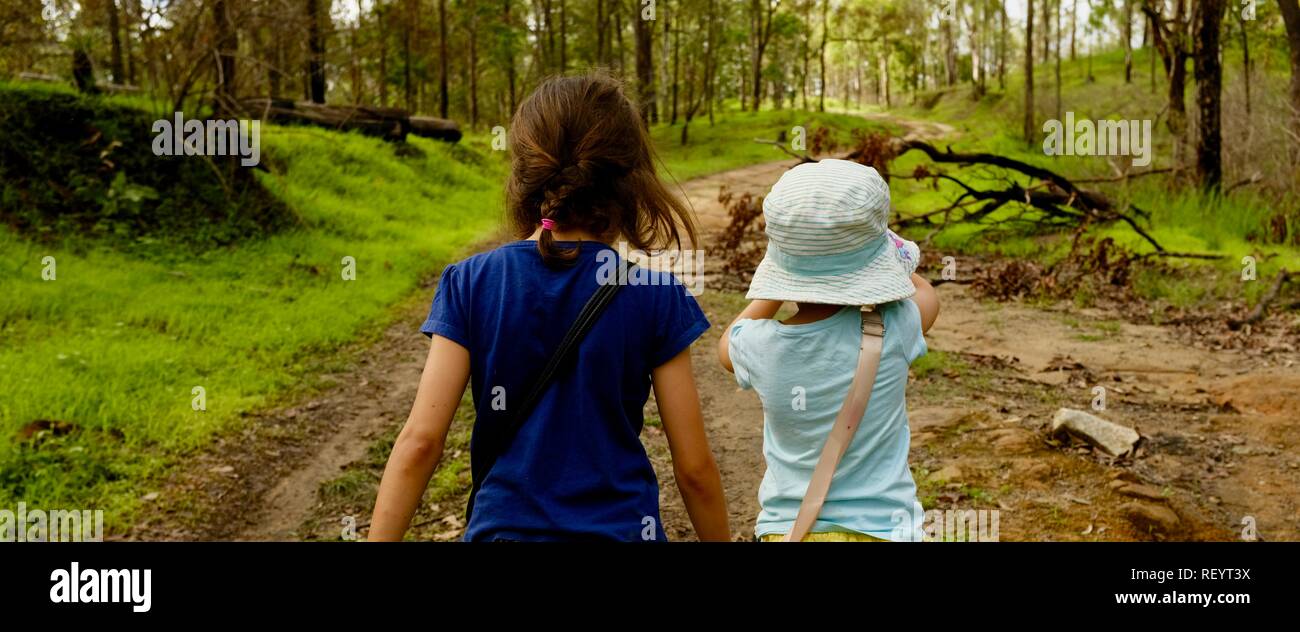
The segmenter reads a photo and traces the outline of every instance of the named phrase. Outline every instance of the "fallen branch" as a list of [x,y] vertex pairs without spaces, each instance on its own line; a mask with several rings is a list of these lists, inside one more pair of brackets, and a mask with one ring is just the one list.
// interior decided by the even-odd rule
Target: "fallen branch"
[[1269,289],[1250,312],[1243,319],[1229,319],[1227,323],[1230,330],[1236,331],[1247,325],[1253,324],[1263,318],[1269,306],[1277,297],[1282,287],[1291,275],[1287,270],[1281,268],[1276,275],[1273,283]]
[[774,140],[754,138],[753,142],[775,146],[787,154],[801,161],[800,164],[818,162],[806,154],[797,153],[787,147],[785,143]]

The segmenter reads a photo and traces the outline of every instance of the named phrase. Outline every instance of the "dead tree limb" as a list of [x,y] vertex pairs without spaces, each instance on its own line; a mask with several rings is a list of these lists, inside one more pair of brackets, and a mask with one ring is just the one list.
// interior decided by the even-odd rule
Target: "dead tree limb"
[[1291,275],[1287,270],[1281,269],[1277,273],[1271,286],[1247,315],[1241,319],[1228,319],[1228,328],[1234,331],[1241,329],[1243,326],[1253,324],[1263,318],[1269,306],[1277,297],[1282,287]]
[[816,160],[806,154],[800,154],[790,149],[782,142],[774,140],[756,138],[752,140],[757,143],[771,145],[776,147],[792,157],[800,160],[800,164],[816,162]]

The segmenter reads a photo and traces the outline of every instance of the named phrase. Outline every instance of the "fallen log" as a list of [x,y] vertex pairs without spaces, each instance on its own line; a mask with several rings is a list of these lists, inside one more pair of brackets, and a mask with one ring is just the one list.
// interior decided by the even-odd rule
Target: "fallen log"
[[250,117],[276,123],[311,125],[338,130],[355,130],[364,134],[398,142],[404,141],[408,134],[456,143],[463,135],[454,121],[430,117],[410,116],[404,109],[355,105],[344,106],[319,104],[311,102],[259,97],[240,99],[239,104]]
[[454,142],[458,142],[462,137],[462,133],[454,121],[446,119],[424,116],[410,116],[409,120],[412,133],[418,136]]

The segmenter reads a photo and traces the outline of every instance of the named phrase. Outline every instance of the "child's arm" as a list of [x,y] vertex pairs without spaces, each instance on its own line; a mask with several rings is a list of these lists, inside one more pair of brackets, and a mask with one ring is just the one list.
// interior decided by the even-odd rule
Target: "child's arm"
[[442,454],[447,433],[470,376],[469,350],[446,338],[436,335],[432,337],[430,350],[411,412],[393,447],[379,488],[368,537],[368,541],[400,541],[405,533]]
[[917,291],[913,299],[919,309],[921,316],[923,333],[927,332],[936,320],[940,310],[939,302],[936,291],[926,279],[914,273],[911,278]]
[[774,317],[783,305],[782,301],[758,299],[751,302],[724,330],[718,345],[718,355],[723,368],[730,372],[734,372],[734,368],[729,355],[729,337],[732,326],[741,319],[769,319]]
[[704,431],[699,397],[694,380],[689,348],[653,370],[652,381],[656,399],[671,454],[676,482],[698,538],[703,541],[730,541],[727,507],[719,472]]

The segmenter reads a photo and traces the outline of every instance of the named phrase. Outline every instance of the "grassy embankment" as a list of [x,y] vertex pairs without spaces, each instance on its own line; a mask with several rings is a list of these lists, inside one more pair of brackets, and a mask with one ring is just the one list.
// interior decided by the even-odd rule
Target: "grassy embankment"
[[[422,280],[496,225],[502,165],[480,138],[455,146],[413,138],[410,151],[357,135],[268,125],[262,132],[262,158],[272,171],[233,195],[266,198],[284,214],[283,221],[258,224],[238,219],[247,209],[224,199],[202,158],[158,158],[149,149],[151,115],[112,99],[86,99],[51,89],[4,85],[5,103],[48,102],[47,124],[70,124],[57,117],[71,111],[90,117],[85,126],[72,126],[72,137],[49,142],[41,120],[18,119],[11,108],[0,112],[7,138],[37,139],[1,164],[8,172],[38,176],[6,184],[0,246],[7,272],[0,281],[0,506],[103,508],[111,532],[127,525],[150,481],[217,434],[238,428],[241,414],[317,386],[315,378],[343,361],[333,354],[347,344],[377,334],[395,304],[411,294]],[[37,198],[50,190],[71,190],[82,217],[71,223],[40,214],[60,210],[57,199],[42,208]],[[355,258],[355,281],[343,280],[343,257]],[[54,257],[56,279],[43,281],[44,257]],[[196,386],[204,389],[206,410],[193,410]],[[107,149],[112,163],[94,164],[96,155]],[[155,168],[180,182],[168,182],[150,173]],[[168,221],[180,213],[195,225]],[[46,168],[62,161],[59,173]]]

